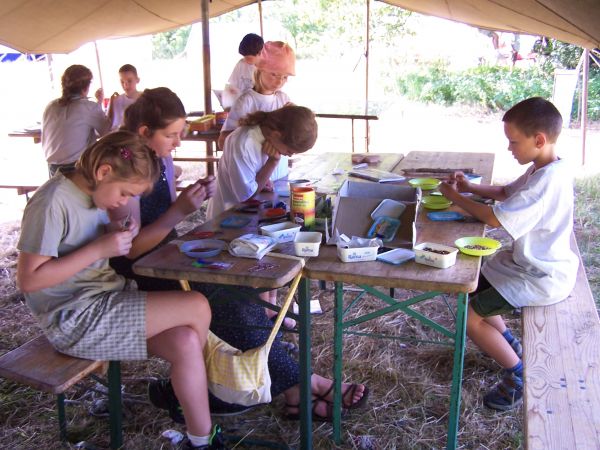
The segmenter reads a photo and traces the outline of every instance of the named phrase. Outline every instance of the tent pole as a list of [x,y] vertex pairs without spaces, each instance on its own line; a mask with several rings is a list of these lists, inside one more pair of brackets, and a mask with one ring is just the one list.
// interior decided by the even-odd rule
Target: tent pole
[[[365,68],[365,107],[364,114],[368,116],[369,102],[369,62],[370,40],[370,0],[366,0],[366,44],[365,59],[366,63]],[[369,132],[369,120],[365,120],[365,149],[368,154],[369,150],[369,143],[370,139]]]
[[581,117],[582,148],[582,166],[585,166],[586,160],[586,130],[587,126],[588,104],[588,93],[589,71],[589,49],[585,48],[583,58],[583,69],[582,92]]
[[209,0],[201,0],[202,30],[203,65],[204,89],[204,113],[208,114],[212,113],[211,94],[211,79],[210,56],[209,24]]
[[263,19],[262,4],[261,0],[258,0],[257,2],[259,14],[260,32],[261,37],[264,37],[263,23]]
[[99,52],[97,44],[97,41],[94,41],[95,52],[97,65],[98,70],[99,74],[100,87],[103,91],[104,89],[103,80],[101,67],[100,62]]

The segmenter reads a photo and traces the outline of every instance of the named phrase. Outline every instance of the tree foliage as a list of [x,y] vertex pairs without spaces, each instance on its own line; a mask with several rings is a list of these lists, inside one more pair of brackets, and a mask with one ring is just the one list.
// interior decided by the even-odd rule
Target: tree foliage
[[188,38],[191,30],[191,26],[186,26],[173,30],[156,34],[152,36],[152,46],[153,44],[152,55],[153,59],[171,59],[185,50]]

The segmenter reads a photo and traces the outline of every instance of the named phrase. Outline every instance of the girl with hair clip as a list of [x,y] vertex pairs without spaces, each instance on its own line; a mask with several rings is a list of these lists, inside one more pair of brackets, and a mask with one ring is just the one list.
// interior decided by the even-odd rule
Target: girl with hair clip
[[59,352],[82,358],[104,360],[141,360],[153,354],[170,361],[173,387],[179,398],[187,419],[188,436],[182,448],[223,449],[219,427],[213,429],[209,411],[203,351],[211,318],[210,307],[201,293],[177,291],[157,293],[139,291],[135,282],[118,275],[109,265],[107,258],[127,254],[138,231],[138,222],[133,218],[111,223],[105,211],[124,204],[131,198],[148,192],[159,175],[159,169],[154,155],[135,134],[123,131],[108,135],[84,151],[73,172],[66,174],[60,172],[37,191],[26,207],[22,222],[17,273],[18,286],[48,339]]
[[43,114],[42,123],[42,145],[49,168],[50,177],[60,168],[64,171],[72,171],[80,154],[99,137],[107,133],[110,129],[110,122],[103,113],[101,105],[103,98],[102,89],[98,89],[95,94],[97,102],[92,102],[87,98],[92,78],[92,72],[86,67],[82,65],[72,65],[66,69],[61,79],[62,89],[62,97],[49,103]]
[[[238,127],[240,119],[251,113],[258,111],[270,112],[291,102],[289,96],[281,90],[287,81],[288,77],[295,75],[295,54],[291,47],[282,41],[270,41],[265,43],[263,48],[258,57],[254,74],[254,86],[241,94],[232,106],[218,139],[218,147],[224,150],[226,137]],[[287,164],[287,158],[283,158],[281,162]]]

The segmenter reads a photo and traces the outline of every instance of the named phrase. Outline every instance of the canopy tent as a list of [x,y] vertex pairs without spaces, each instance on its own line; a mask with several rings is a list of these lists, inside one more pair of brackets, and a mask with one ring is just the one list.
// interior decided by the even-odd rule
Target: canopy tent
[[[208,1],[208,17],[214,17],[256,2],[255,0],[133,0],[4,0],[0,4],[0,43],[25,53],[69,53],[85,43],[94,40],[150,34],[165,31],[202,20],[202,2]],[[600,5],[597,0],[384,0],[387,3],[418,12],[458,21],[479,27],[552,37],[588,48],[600,47]]]
[[596,0],[382,0],[386,3],[409,10],[465,23],[477,27],[550,37],[591,49],[600,46],[600,3]]

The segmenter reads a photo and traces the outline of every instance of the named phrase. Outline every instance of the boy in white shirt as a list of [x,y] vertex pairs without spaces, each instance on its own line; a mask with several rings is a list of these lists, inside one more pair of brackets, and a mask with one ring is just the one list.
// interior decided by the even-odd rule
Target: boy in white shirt
[[[467,334],[479,348],[489,355],[504,368],[504,378],[483,399],[487,407],[498,410],[509,410],[521,403],[523,392],[523,367],[521,359],[521,345],[507,328],[500,315],[524,306],[552,305],[567,298],[574,287],[579,260],[570,247],[573,219],[574,200],[573,195],[573,172],[564,161],[557,157],[554,146],[562,128],[562,117],[553,104],[537,96],[523,101],[512,107],[503,117],[505,134],[510,142],[508,148],[521,165],[532,163],[522,176],[505,186],[484,186],[471,183],[460,171],[453,175],[450,181],[439,186],[441,193],[476,218],[493,227],[503,226],[514,240],[512,249],[501,250],[486,260],[482,267],[479,284],[470,301],[467,320]],[[459,192],[469,192],[500,201],[496,205],[490,206],[479,203],[462,196]]]
[[124,113],[126,108],[135,102],[141,93],[137,90],[137,86],[140,81],[137,73],[137,69],[131,64],[124,64],[119,70],[120,83],[125,93],[119,95],[116,91],[111,97],[107,115],[111,122],[111,130],[115,131],[119,129],[123,123]]

